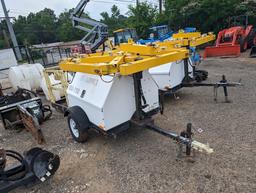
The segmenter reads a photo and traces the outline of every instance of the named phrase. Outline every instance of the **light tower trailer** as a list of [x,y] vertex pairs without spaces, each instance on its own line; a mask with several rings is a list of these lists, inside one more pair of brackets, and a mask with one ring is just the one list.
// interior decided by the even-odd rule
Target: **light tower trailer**
[[[241,84],[237,82],[228,82],[224,74],[219,82],[211,83],[204,82],[208,77],[208,72],[203,70],[198,70],[196,65],[190,58],[187,60],[181,60],[172,62],[149,69],[150,73],[156,82],[160,90],[160,94],[162,95],[175,93],[178,90],[185,87],[214,87],[214,100],[217,101],[217,92],[219,87],[223,87],[224,94],[225,98],[225,102],[229,102],[228,97],[228,92],[227,87],[234,87]],[[173,35],[173,39],[162,42],[156,42],[155,44],[159,46],[172,48],[178,46],[187,48],[189,51],[191,48],[195,48],[199,46],[215,40],[215,35],[209,32],[208,34],[202,34],[199,32],[193,32],[191,33],[178,33]]]
[[160,107],[159,102],[159,89],[156,83],[148,71],[148,69],[160,65],[179,60],[188,60],[188,50],[183,48],[175,49],[129,44],[121,44],[119,52],[116,52],[108,56],[104,55],[100,56],[96,55],[83,58],[78,58],[68,59],[60,63],[60,68],[65,71],[71,71],[76,73],[72,82],[67,89],[67,98],[69,106],[65,114],[68,118],[68,124],[73,138],[79,142],[85,142],[88,137],[88,131],[91,127],[105,134],[115,136],[120,132],[126,130],[133,124],[150,129],[170,138],[186,146],[186,151],[189,156],[191,148],[197,149],[211,154],[214,150],[203,144],[192,139],[191,124],[188,124],[187,130],[179,134],[165,130],[155,125],[152,116],[159,112]]

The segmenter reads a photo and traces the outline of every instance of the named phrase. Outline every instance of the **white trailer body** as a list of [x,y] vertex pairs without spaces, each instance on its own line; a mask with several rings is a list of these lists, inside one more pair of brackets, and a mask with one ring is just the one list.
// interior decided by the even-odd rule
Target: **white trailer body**
[[[179,61],[173,62],[172,62],[149,69],[149,72],[152,76],[156,82],[159,88],[159,89],[164,90],[172,89],[180,85],[182,82],[185,76],[184,60]],[[189,68],[188,72],[190,77],[193,78],[193,63],[191,59],[189,59],[188,62]]]
[[[69,86],[67,92],[68,99],[69,103],[69,107],[76,106],[81,107],[88,117],[90,122],[97,126],[99,128],[107,131],[120,125],[126,122],[130,121],[136,110],[134,88],[134,83],[133,76],[111,76],[109,75],[101,77],[97,75],[92,75],[78,72],[76,73],[72,82]],[[148,71],[143,71],[143,77],[141,81],[143,94],[146,100],[148,106],[142,110],[146,113],[158,108],[159,106],[159,98],[158,91],[159,89],[156,83]]]

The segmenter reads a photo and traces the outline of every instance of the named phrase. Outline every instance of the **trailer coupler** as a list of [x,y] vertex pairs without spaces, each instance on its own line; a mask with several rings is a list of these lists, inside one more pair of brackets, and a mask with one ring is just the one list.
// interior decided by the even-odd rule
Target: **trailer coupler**
[[228,98],[228,87],[234,87],[243,85],[239,82],[228,82],[225,76],[226,75],[222,75],[222,79],[218,82],[214,83],[210,83],[194,82],[182,83],[182,87],[203,87],[201,86],[208,87],[213,87],[214,91],[214,101],[218,102],[217,101],[218,91],[218,88],[222,87],[224,92],[225,100],[226,103],[230,102]]
[[207,145],[192,139],[192,134],[193,136],[192,129],[192,124],[191,123],[187,124],[187,127],[186,131],[181,132],[181,133],[179,136],[178,134],[161,128],[153,124],[147,124],[146,127],[147,128],[158,133],[162,135],[170,138],[177,142],[178,144],[187,146],[186,147],[186,155],[189,156],[191,155],[191,149],[195,149],[195,150],[209,154],[213,153],[213,149],[211,148]]
[[[40,148],[33,148],[24,154],[24,157],[17,152],[10,150],[6,150],[0,149],[0,193],[6,193],[20,186],[30,186],[40,182],[44,182],[52,177],[59,168],[60,162],[59,156],[47,151],[43,150]],[[7,168],[9,160],[12,164],[13,159],[14,160],[20,163],[18,164]],[[11,158],[11,161],[8,159]]]

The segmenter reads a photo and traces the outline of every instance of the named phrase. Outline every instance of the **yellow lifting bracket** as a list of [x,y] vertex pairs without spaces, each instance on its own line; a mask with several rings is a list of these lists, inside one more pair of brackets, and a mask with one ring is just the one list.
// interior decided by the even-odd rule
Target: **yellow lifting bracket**
[[59,65],[61,69],[65,71],[78,72],[89,73],[87,74],[104,75],[115,74],[117,73],[121,75],[130,75],[154,67],[171,62],[185,59],[189,57],[189,50],[182,48],[164,48],[160,46],[149,46],[133,44],[121,44],[118,51],[100,56],[101,55],[88,55],[88,57],[67,59],[63,61],[61,61]]
[[199,32],[193,32],[187,33],[183,32],[179,32],[179,33],[174,34],[171,36],[175,39],[188,39],[197,38],[201,37],[201,33]]
[[193,32],[191,33],[178,33],[173,35],[173,37],[174,39],[163,41],[165,42],[157,42],[154,44],[161,46],[170,47],[168,48],[175,47],[184,47],[188,46],[192,47],[196,47],[200,45],[204,44],[208,42],[214,41],[216,37],[213,33],[209,32],[208,34],[202,34],[199,32]]
[[198,38],[193,38],[190,40],[189,45],[191,47],[196,47],[203,44],[213,41],[216,39],[216,36],[212,33],[211,32],[207,34],[204,34]]

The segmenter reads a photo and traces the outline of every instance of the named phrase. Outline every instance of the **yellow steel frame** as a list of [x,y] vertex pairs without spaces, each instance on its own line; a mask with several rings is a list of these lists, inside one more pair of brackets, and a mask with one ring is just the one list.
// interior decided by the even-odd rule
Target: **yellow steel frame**
[[197,32],[194,32],[190,33],[182,33],[174,34],[177,39],[168,40],[163,42],[157,42],[154,44],[161,46],[170,47],[168,48],[175,47],[184,47],[188,46],[192,47],[196,47],[200,45],[204,44],[208,42],[214,41],[216,37],[213,33],[210,33],[201,35],[201,33]]
[[190,40],[189,45],[191,47],[196,47],[203,44],[213,41],[217,38],[216,37],[213,33],[207,33],[209,34],[204,34],[201,36],[197,38],[193,38]]
[[158,55],[141,60],[136,61],[127,63],[119,66],[121,67],[119,69],[121,75],[128,75],[148,69],[154,67],[159,66],[163,64],[180,60],[187,58],[188,58],[188,50],[183,50],[185,49],[181,50],[178,50],[163,54],[159,55]]
[[189,50],[180,47],[185,47],[189,46],[194,47],[215,40],[215,35],[211,33],[205,34],[202,35],[200,32],[185,33],[181,32],[172,36],[177,39],[170,40],[163,42],[158,42],[151,45],[139,45],[132,42],[122,44],[114,50],[107,52],[101,53],[91,54],[77,58],[68,59],[63,61],[59,64],[60,68],[64,71],[82,72],[84,73],[100,75],[116,74],[117,73],[121,75],[129,75],[154,67],[167,63],[184,59],[189,57]]
[[175,39],[188,39],[197,38],[201,37],[201,33],[199,32],[192,32],[188,33],[180,32],[175,34],[174,34],[171,36]]
[[129,75],[154,67],[167,63],[175,61],[184,59],[189,57],[189,51],[184,48],[165,48],[158,46],[148,46],[142,45],[132,44],[126,43],[128,44],[123,44],[115,51],[108,54],[101,55],[95,54],[89,55],[86,57],[68,59],[63,61],[59,63],[60,68],[65,71],[80,72],[91,74],[102,75],[115,74],[117,73],[121,75]]

